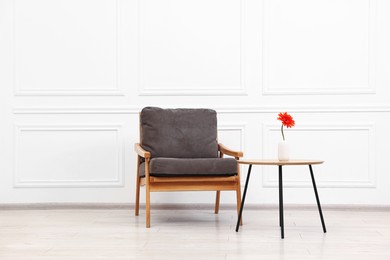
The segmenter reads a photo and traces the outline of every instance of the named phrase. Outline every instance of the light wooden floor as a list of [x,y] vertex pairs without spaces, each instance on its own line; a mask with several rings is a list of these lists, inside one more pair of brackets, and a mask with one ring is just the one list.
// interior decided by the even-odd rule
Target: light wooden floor
[[219,215],[213,214],[212,208],[182,209],[152,209],[152,228],[145,229],[145,213],[142,209],[139,217],[135,217],[132,209],[120,207],[104,209],[29,209],[20,210],[0,209],[0,259],[164,259],[211,259],[215,260],[222,259],[357,259],[390,259],[390,210],[324,209],[324,215],[328,230],[325,235],[322,231],[318,213],[315,209],[285,207],[285,240],[280,240],[277,208],[245,209],[243,217],[245,222],[238,233],[235,232],[236,212],[232,209],[221,209]]

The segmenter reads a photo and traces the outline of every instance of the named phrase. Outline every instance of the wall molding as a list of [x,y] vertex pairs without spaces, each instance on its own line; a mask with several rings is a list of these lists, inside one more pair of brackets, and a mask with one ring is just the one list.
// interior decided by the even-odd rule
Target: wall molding
[[115,0],[115,70],[115,76],[114,83],[113,87],[109,88],[84,88],[81,86],[77,88],[70,88],[56,89],[43,89],[39,88],[31,89],[24,89],[20,84],[18,74],[18,62],[19,58],[16,48],[18,40],[16,34],[16,16],[17,18],[16,1],[18,0],[14,0],[12,8],[13,8],[13,54],[13,87],[15,96],[125,96],[124,92],[120,85],[119,81],[119,73],[120,69],[119,62],[120,53],[119,42],[120,14],[119,16],[120,4],[120,0]]
[[173,89],[160,86],[155,86],[151,87],[145,86],[144,79],[144,60],[143,56],[144,50],[143,51],[144,35],[144,8],[142,0],[138,0],[138,11],[139,23],[138,31],[139,45],[138,68],[139,73],[138,92],[138,96],[246,96],[248,95],[245,82],[245,32],[245,15],[246,7],[245,0],[238,0],[240,3],[240,75],[240,86],[232,88],[227,88],[211,86],[201,86],[189,88]]
[[268,64],[270,57],[268,39],[269,41],[269,32],[270,30],[268,20],[269,0],[265,0],[263,4],[263,27],[262,34],[263,32],[262,43],[262,74],[263,78],[262,85],[262,94],[265,95],[348,95],[371,94],[376,94],[376,83],[375,85],[377,57],[376,53],[377,33],[377,0],[368,0],[369,4],[368,15],[369,16],[368,23],[368,48],[367,52],[368,58],[368,66],[367,70],[368,78],[368,84],[366,85],[356,86],[353,88],[343,85],[336,85],[332,86],[324,85],[317,85],[321,87],[314,89],[308,89],[298,85],[281,86],[279,87],[272,86],[269,81],[269,71]]
[[[336,188],[376,188],[377,178],[376,180],[375,159],[376,161],[375,153],[376,149],[375,136],[375,125],[372,123],[351,123],[349,124],[329,124],[323,125],[319,124],[311,125],[300,125],[298,129],[292,129],[288,131],[292,131],[351,131],[367,131],[368,135],[368,146],[369,148],[367,161],[368,169],[367,179],[329,180],[325,180],[317,181],[317,187]],[[280,131],[280,125],[271,125],[263,124],[263,147],[262,147],[265,158],[269,158],[269,156],[266,152],[269,145],[269,133],[272,131]],[[286,187],[296,188],[301,187],[312,187],[310,176],[308,174],[306,180],[283,180],[283,186]],[[273,188],[278,187],[278,183],[277,179],[272,180],[266,167],[263,171],[262,181],[263,187],[271,187]]]
[[[14,178],[13,188],[20,188],[77,188],[84,187],[88,188],[103,187],[124,187],[124,147],[122,135],[122,124],[108,125],[94,125],[90,124],[86,125],[56,125],[30,124],[28,125],[14,125],[14,168],[13,172]],[[115,178],[103,180],[99,179],[71,180],[33,180],[23,179],[19,176],[18,165],[20,165],[19,158],[19,153],[20,137],[23,131],[112,131],[116,133],[116,138],[118,158],[117,165],[118,171],[115,175]]]
[[138,114],[142,108],[118,107],[71,107],[65,106],[63,107],[22,107],[14,108],[13,113],[16,114]]
[[[13,114],[138,114],[142,109],[142,107],[130,107],[126,106],[120,107],[109,106],[105,107],[73,107],[69,106],[47,107],[27,106],[13,107]],[[369,113],[386,113],[390,112],[390,105],[360,106],[354,106],[356,105],[346,106],[296,106],[292,105],[290,106],[283,106],[283,110],[296,113],[360,113],[364,112]],[[251,107],[212,107],[219,113],[264,113],[277,113],[281,112],[281,106],[261,106]],[[185,107],[180,105],[173,105],[171,106],[160,106],[163,107]]]
[[68,90],[63,89],[49,90],[44,89],[24,90],[17,88],[14,93],[15,96],[125,96],[125,95],[122,91],[118,89],[91,89],[89,88],[88,90],[84,89],[66,89]]
[[[53,203],[40,202],[36,203],[0,203],[0,210],[36,210],[59,209],[112,209],[123,210],[134,209],[135,205],[134,203],[104,203],[72,202],[68,203],[58,202]],[[343,211],[347,209],[353,210],[359,212],[365,211],[376,212],[390,212],[390,205],[386,204],[370,204],[372,205],[364,204],[328,204],[321,202],[322,208],[330,210]],[[153,203],[153,210],[193,210],[194,208],[199,209],[210,210],[214,209],[215,204],[207,203]],[[257,210],[261,209],[266,210],[276,210],[280,206],[277,204],[263,204],[247,202],[245,205],[245,210]],[[316,212],[318,211],[317,204],[297,204],[285,203],[283,208],[302,210],[312,210]],[[232,210],[236,210],[237,206],[236,204],[228,203],[224,203],[220,205],[220,209]],[[145,208],[145,205],[140,205],[141,210]]]

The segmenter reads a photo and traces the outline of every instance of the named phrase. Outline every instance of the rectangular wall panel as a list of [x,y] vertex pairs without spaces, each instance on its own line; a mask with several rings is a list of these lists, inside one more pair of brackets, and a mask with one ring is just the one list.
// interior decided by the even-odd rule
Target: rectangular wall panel
[[293,1],[287,0],[265,0],[264,15],[263,53],[264,57],[263,64],[263,94],[353,94],[374,93],[375,61],[375,55],[374,51],[376,26],[376,0],[297,0]]
[[[307,126],[303,125],[298,127],[284,129],[285,136],[290,146],[291,159],[310,159],[325,160],[324,164],[314,166],[318,185],[322,187],[367,188],[376,188],[374,124],[349,124],[347,125],[319,125]],[[308,166],[286,166],[284,172],[284,185],[288,187],[311,187],[311,181]],[[277,146],[279,141],[282,140],[280,126],[272,125],[264,125],[263,149],[265,158],[277,158]],[[263,187],[277,187],[277,167],[264,167]]]
[[14,74],[15,94],[20,95],[120,95],[118,80],[118,31],[118,0],[14,0]]
[[15,127],[15,166],[14,173],[15,187],[85,187],[123,186],[123,150],[121,138],[121,126],[57,126],[26,125]]
[[144,95],[217,95],[244,94],[243,55],[243,16],[244,8],[242,0],[193,0],[189,1],[175,0],[162,1],[158,0],[145,0],[140,2],[140,54],[139,59],[140,79],[139,94]]

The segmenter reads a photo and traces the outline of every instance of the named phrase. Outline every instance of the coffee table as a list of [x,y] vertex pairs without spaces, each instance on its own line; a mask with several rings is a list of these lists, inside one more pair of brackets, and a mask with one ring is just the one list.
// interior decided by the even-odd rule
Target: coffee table
[[282,182],[283,175],[283,171],[282,173],[283,166],[308,165],[310,173],[318,208],[323,230],[324,233],[327,233],[326,228],[322,212],[319,198],[314,176],[313,172],[312,165],[321,164],[323,163],[323,161],[317,160],[296,160],[280,161],[276,159],[245,159],[237,161],[240,164],[245,164],[249,165],[244,191],[236,227],[236,232],[238,232],[243,210],[251,172],[252,165],[271,165],[278,166],[279,170],[279,222],[281,229],[281,238],[284,239],[284,224],[283,201],[283,180]]

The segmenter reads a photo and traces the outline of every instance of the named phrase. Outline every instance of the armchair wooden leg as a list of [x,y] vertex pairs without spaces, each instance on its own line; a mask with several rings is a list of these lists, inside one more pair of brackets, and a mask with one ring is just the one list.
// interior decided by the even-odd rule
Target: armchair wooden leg
[[135,216],[138,216],[139,214],[139,208],[140,190],[140,184],[141,180],[140,175],[140,168],[139,170],[140,164],[140,156],[137,156],[137,166],[136,183],[136,193],[135,210]]
[[[237,206],[237,213],[239,217],[239,215],[241,204],[241,194],[240,183],[238,183],[237,186],[238,186],[236,190]],[[240,226],[241,225],[243,225],[243,221],[241,216]]]
[[216,195],[215,210],[215,214],[218,214],[219,213],[220,197],[220,191],[216,191]]
[[139,210],[140,194],[140,185],[141,177],[140,179],[137,175],[136,184],[136,193],[135,210],[135,216],[138,216],[139,214]]
[[150,228],[150,191],[148,187],[147,186],[146,197],[146,228]]

